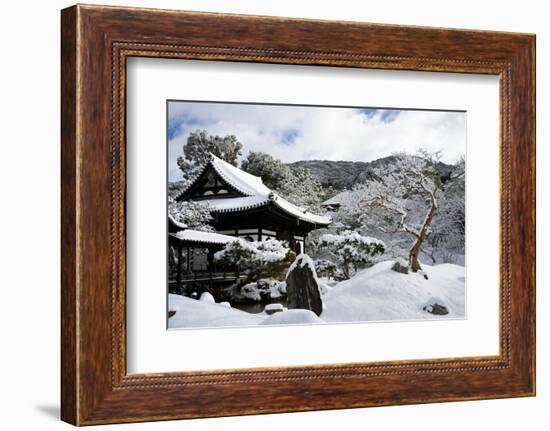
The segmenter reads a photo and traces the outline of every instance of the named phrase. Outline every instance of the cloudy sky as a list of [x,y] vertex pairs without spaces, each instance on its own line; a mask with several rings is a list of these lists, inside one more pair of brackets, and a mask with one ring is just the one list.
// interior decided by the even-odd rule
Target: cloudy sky
[[170,101],[168,105],[168,143],[169,181],[181,180],[181,173],[175,160],[181,155],[189,133],[198,129],[206,129],[210,135],[235,135],[243,146],[243,158],[251,151],[260,151],[268,153],[285,162],[304,160],[335,160],[370,161],[399,152],[415,153],[421,147],[432,151],[441,150],[444,162],[453,162],[466,153],[466,114],[462,112],[451,112],[395,110],[368,108],[312,107],[280,105],[263,105]]

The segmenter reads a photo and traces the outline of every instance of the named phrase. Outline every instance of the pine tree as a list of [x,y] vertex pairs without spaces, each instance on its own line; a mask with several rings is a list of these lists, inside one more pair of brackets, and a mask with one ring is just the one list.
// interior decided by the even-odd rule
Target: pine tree
[[220,136],[210,136],[206,130],[198,130],[190,134],[183,148],[184,156],[180,156],[177,161],[178,165],[182,171],[185,179],[191,178],[197,174],[204,165],[208,162],[210,153],[233,165],[237,166],[238,158],[241,154],[242,145],[234,135]]
[[320,237],[320,246],[328,248],[331,253],[337,260],[340,266],[345,279],[349,279],[352,274],[352,270],[356,272],[359,268],[371,263],[371,258],[377,255],[383,254],[385,250],[385,244],[381,241],[375,238],[363,236],[356,232],[347,230],[338,234],[325,234]]

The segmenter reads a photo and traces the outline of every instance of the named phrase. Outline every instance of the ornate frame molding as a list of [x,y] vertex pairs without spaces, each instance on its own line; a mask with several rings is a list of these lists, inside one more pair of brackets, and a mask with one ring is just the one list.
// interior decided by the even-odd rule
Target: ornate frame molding
[[[89,424],[382,405],[533,395],[535,370],[534,283],[535,226],[534,151],[534,36],[528,35],[254,17],[92,6],[76,6],[62,11],[62,274],[62,419],[75,424]],[[501,208],[500,355],[493,357],[444,358],[432,360],[343,364],[320,366],[126,375],[125,243],[126,139],[126,59],[133,56],[228,61],[493,74],[500,76],[501,132]],[[239,397],[246,392],[261,389],[269,402]],[[205,35],[199,28],[205,22],[221,31]],[[259,25],[279,30],[255,36],[253,31]],[[323,35],[338,31],[342,40],[333,43]],[[298,396],[305,389],[311,394],[307,401]],[[283,390],[289,395],[282,401],[277,394]],[[306,40],[312,33],[321,41]],[[520,220],[519,209],[529,216]],[[377,46],[368,42],[375,35]],[[276,389],[270,382],[280,382]]]

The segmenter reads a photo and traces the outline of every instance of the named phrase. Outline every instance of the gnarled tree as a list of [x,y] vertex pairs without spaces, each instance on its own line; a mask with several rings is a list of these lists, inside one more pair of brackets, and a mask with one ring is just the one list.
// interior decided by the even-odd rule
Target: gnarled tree
[[[458,164],[460,168],[443,178],[439,169],[440,153],[430,153],[426,151],[420,151],[418,156],[401,157],[390,172],[373,172],[373,179],[359,187],[363,190],[364,198],[359,202],[362,207],[386,211],[390,227],[379,227],[383,232],[390,233],[404,232],[413,237],[413,242],[409,250],[408,258],[410,269],[414,272],[421,270],[419,258],[423,244],[431,232],[431,226],[439,208],[439,199],[442,187],[443,181],[451,181],[464,175],[463,164]],[[424,218],[417,220],[409,220],[413,205],[419,205],[410,198],[419,195],[424,196]],[[415,213],[419,212],[417,207]]]

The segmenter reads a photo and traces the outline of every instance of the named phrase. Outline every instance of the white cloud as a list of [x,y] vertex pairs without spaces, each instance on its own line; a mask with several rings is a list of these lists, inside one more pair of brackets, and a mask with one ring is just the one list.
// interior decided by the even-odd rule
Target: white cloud
[[[368,117],[358,109],[341,108],[313,107],[187,102],[171,102],[169,106],[170,126],[179,125],[179,134],[169,141],[170,179],[180,178],[176,162],[190,131],[204,128],[211,134],[220,135],[235,134],[243,146],[243,156],[247,155],[249,151],[263,151],[286,162],[311,159],[369,161],[398,152],[414,153],[422,147],[432,151],[442,150],[443,161],[452,162],[466,152],[466,114],[461,112],[419,111],[402,110],[391,122],[384,122],[381,111],[372,112]],[[285,134],[296,136],[290,144],[284,142]]]

